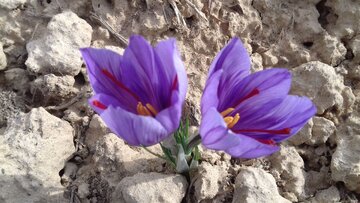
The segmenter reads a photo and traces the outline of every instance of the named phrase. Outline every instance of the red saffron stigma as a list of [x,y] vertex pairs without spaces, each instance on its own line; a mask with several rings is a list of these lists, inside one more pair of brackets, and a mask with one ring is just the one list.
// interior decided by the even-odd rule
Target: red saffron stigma
[[248,95],[247,95],[238,101],[236,105],[235,104],[235,108],[237,106],[244,101],[254,96],[259,94],[260,92],[258,88],[253,89]]
[[236,133],[253,132],[267,133],[272,134],[290,134],[291,128],[283,128],[285,129],[277,130],[270,130],[254,129],[246,129],[232,130]]
[[92,104],[97,107],[103,110],[104,110],[108,107],[104,105],[104,104],[97,100],[93,100]]
[[104,69],[102,69],[102,73],[106,76],[119,87],[128,93],[132,96],[138,101],[140,101],[140,98],[128,88],[122,83],[114,77],[115,76],[111,74],[108,70]]
[[178,79],[177,75],[176,75],[172,83],[171,90],[171,91],[176,89],[178,84]]
[[274,140],[268,139],[255,139],[258,141],[264,144],[271,145],[275,145],[276,144]]

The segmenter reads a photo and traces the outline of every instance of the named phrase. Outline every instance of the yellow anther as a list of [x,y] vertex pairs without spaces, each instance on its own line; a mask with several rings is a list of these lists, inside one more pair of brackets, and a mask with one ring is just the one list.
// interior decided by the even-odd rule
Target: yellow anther
[[231,122],[235,119],[231,116],[227,116],[229,117],[225,117],[224,120],[227,125],[229,125],[231,123],[233,123]]
[[239,113],[235,113],[237,114],[233,117],[233,120],[229,123],[227,123],[227,127],[230,128],[234,127],[238,121],[239,121],[240,117]]
[[149,110],[144,106],[142,106],[142,108],[145,114],[145,116],[151,116],[151,114]]
[[138,102],[137,107],[137,113],[140,115],[144,115],[144,113],[142,109],[142,105],[141,102]]
[[138,102],[136,109],[138,114],[140,115],[147,116],[154,116],[158,113],[155,109],[151,104],[147,103],[145,107],[141,102]]
[[234,108],[229,108],[221,112],[221,114],[224,118],[226,116],[233,111],[234,111]]
[[158,112],[151,104],[148,103],[146,104],[147,110],[148,108],[153,115],[154,116],[155,116],[159,113]]

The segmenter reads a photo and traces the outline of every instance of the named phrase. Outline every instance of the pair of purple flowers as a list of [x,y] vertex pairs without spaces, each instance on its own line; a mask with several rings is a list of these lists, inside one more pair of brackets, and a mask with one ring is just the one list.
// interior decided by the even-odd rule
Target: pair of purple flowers
[[[308,98],[288,95],[291,83],[291,74],[285,69],[274,68],[250,74],[250,57],[238,38],[233,38],[226,47],[224,47],[211,64],[201,103],[202,120],[200,128],[201,141],[204,146],[210,149],[225,151],[234,157],[253,158],[271,154],[279,149],[276,144],[290,137],[299,131],[316,112],[316,108]],[[90,105],[97,112],[112,131],[132,146],[149,146],[159,143],[169,136],[178,128],[187,89],[187,79],[185,69],[180,56],[176,48],[176,43],[174,39],[165,40],[153,47],[140,36],[131,36],[129,45],[122,56],[109,50],[89,48],[80,49],[88,70],[89,78],[95,94],[90,100]]]

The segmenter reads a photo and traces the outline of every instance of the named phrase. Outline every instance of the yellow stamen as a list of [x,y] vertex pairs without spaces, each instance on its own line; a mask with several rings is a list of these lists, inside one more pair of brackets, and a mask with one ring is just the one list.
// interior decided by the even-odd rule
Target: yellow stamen
[[227,122],[227,127],[230,128],[234,127],[237,122],[239,121],[240,117],[239,113],[236,113],[236,114],[233,118],[232,122],[228,123]]
[[144,106],[142,106],[143,111],[145,112],[146,116],[151,116],[151,114],[149,110]]
[[137,113],[140,115],[144,115],[144,112],[143,111],[141,102],[138,102],[137,107]]
[[229,108],[227,109],[222,112],[221,113],[221,114],[224,118],[226,116],[233,111],[234,111],[234,108]]
[[234,118],[231,116],[227,116],[229,117],[225,117],[224,120],[227,125],[228,125],[233,122]]
[[148,103],[146,104],[147,110],[148,108],[153,115],[154,116],[155,116],[159,113],[158,112],[151,104]]
[[138,114],[140,115],[147,116],[151,115],[151,113],[146,109],[147,108],[143,106],[141,102],[138,102],[137,109]]

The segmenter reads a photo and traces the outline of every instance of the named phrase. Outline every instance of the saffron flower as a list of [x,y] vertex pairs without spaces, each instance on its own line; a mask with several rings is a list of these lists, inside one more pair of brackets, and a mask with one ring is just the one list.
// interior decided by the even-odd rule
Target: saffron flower
[[234,157],[243,158],[256,158],[262,156],[269,155],[279,150],[277,143],[287,139],[299,131],[316,112],[316,108],[308,98],[290,95],[288,95],[291,84],[291,75],[287,69],[273,68],[250,74],[250,58],[246,50],[238,38],[233,38],[226,47],[224,47],[211,64],[209,71],[208,78],[201,101],[202,122],[200,128],[200,133],[202,140],[202,144],[209,149],[221,150],[226,152]]
[[89,101],[92,108],[99,114],[111,131],[126,141],[129,145],[136,146],[150,146],[159,143],[170,135],[178,128],[181,116],[182,108],[185,98],[187,87],[187,83],[186,72],[176,47],[176,43],[175,39],[170,39],[159,43],[153,48],[143,37],[134,35],[130,39],[129,45],[125,50],[123,56],[106,49],[84,48],[80,50],[87,67],[90,82],[95,94]]

